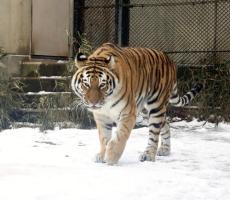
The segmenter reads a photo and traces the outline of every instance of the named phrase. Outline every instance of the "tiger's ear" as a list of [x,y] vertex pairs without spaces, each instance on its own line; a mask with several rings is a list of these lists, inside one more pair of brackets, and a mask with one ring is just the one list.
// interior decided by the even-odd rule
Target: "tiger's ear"
[[107,63],[110,69],[113,69],[115,66],[115,61],[114,56],[108,56],[110,57],[106,58],[105,62]]
[[75,57],[75,65],[77,68],[81,68],[85,63],[88,59],[88,57],[84,54],[80,52],[81,53],[78,53]]

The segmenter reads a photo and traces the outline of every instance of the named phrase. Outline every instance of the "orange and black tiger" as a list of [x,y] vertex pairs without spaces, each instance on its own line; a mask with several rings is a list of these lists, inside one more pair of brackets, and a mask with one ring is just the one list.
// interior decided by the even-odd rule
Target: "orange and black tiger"
[[[160,51],[146,48],[121,48],[109,43],[104,44],[88,57],[80,53],[76,58],[76,62],[77,70],[72,79],[71,86],[74,92],[79,96],[86,107],[93,112],[94,117],[99,133],[100,147],[100,151],[96,156],[96,162],[105,162],[109,164],[113,164],[117,163],[123,152],[127,141],[135,124],[137,115],[143,108],[147,109],[149,118],[149,135],[147,147],[140,157],[140,161],[154,161],[157,154],[162,156],[170,154],[170,132],[168,123],[166,121],[166,108],[169,102],[175,106],[184,106],[190,102],[202,88],[202,84],[196,84],[191,90],[182,97],[178,96],[177,89],[176,67],[174,63],[167,55]],[[112,130],[113,124],[117,124],[116,134],[112,135]],[[161,134],[161,143],[158,149],[158,142]]]

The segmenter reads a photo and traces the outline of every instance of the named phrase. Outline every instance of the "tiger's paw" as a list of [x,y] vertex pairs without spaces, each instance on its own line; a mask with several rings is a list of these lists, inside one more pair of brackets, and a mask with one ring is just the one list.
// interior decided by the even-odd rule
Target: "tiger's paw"
[[113,165],[117,164],[119,159],[117,154],[108,153],[110,154],[106,154],[105,162],[109,165]]
[[116,142],[112,140],[108,143],[106,150],[105,160],[108,165],[112,165],[117,164],[118,161],[123,151],[122,145],[121,144]]
[[146,161],[150,161],[155,162],[155,154],[150,152],[145,151],[145,152],[140,155],[139,160],[142,162]]
[[170,148],[166,147],[160,147],[157,153],[158,156],[169,156],[170,154]]
[[105,156],[100,153],[97,153],[95,156],[94,162],[95,161],[97,163],[105,163],[104,157]]

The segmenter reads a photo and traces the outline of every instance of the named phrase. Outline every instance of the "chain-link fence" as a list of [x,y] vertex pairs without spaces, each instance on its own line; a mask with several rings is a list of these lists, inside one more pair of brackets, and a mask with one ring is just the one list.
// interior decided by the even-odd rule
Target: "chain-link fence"
[[130,10],[130,38],[129,45],[134,46],[143,46],[160,49],[168,52],[175,61],[180,64],[201,65],[205,64],[209,65],[230,60],[230,19],[229,13],[230,9],[230,1],[212,0],[182,0],[178,1],[172,0],[166,0],[144,1],[147,4],[141,4],[143,1],[133,0],[133,4]]
[[75,0],[74,7],[74,32],[76,39],[77,37],[78,32],[80,32],[80,34],[85,33],[87,38],[91,43],[94,48],[98,47],[99,46],[104,42],[108,42],[109,41],[115,43],[116,43],[116,7],[114,1],[115,0],[101,0],[103,1],[98,0],[94,1],[95,0]]
[[225,116],[228,121],[230,117],[230,33],[230,0],[75,0],[75,32],[85,33],[87,38],[95,48],[106,42],[112,42],[122,46],[130,46],[147,47],[162,50],[168,54],[176,63],[178,67],[178,75],[181,91],[184,92],[191,87],[192,82],[200,81],[206,84],[206,89],[202,94],[197,105],[201,108],[203,114],[210,115],[211,113]]
[[[119,37],[125,37],[126,41],[121,42],[120,45],[127,44],[130,46],[139,46],[159,49],[166,52],[179,64],[201,65],[208,64],[206,65],[216,64],[230,60],[230,1],[226,0],[135,0],[77,0],[75,3],[75,33],[78,31],[86,33],[87,37],[95,48],[99,46],[104,42],[108,42],[119,43]],[[124,26],[128,27],[123,33]],[[121,22],[125,20],[125,24]]]

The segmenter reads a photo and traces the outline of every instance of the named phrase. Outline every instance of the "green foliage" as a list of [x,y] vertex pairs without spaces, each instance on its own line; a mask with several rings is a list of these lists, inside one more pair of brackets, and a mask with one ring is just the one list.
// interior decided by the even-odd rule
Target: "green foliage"
[[53,113],[53,107],[54,109],[57,105],[57,100],[51,96],[42,96],[39,100],[41,101],[38,104],[38,109],[42,110],[41,111],[38,119],[38,123],[41,124],[40,129],[40,131],[51,130],[53,130],[55,126],[55,123]]
[[38,112],[37,119],[36,123],[40,124],[40,131],[53,130],[57,125],[59,128],[66,127],[65,124],[67,122],[71,122],[73,123],[75,127],[82,128],[89,128],[93,126],[95,126],[94,123],[92,114],[88,112],[88,111],[78,98],[74,95],[69,95],[67,96],[63,94],[64,95],[56,96],[44,95],[39,98],[38,106],[37,108]]
[[3,47],[0,47],[0,59],[4,54],[5,56],[5,51]]
[[[78,54],[76,53],[80,52],[88,56],[93,52],[93,48],[90,42],[87,38],[85,33],[80,34],[82,33],[77,32],[77,38],[73,37],[69,35],[68,35],[71,41],[72,41],[73,51],[74,49],[74,54]],[[75,60],[70,58],[69,60],[68,67],[68,72],[71,74],[73,74],[75,71],[76,70],[74,61]]]
[[78,128],[86,128],[95,127],[95,124],[92,113],[89,112],[82,102],[78,97],[73,97],[73,103],[71,105],[70,119],[78,125]]
[[93,48],[90,42],[87,38],[86,34],[84,33],[77,32],[76,37],[72,36],[68,31],[67,33],[69,41],[72,45],[72,47],[75,55],[76,54],[79,52],[81,52],[85,54],[86,55],[90,55],[92,52]]
[[7,69],[5,68],[0,67],[0,131],[4,129],[9,128],[13,119],[12,118],[12,117],[15,107],[20,107],[21,103],[21,102],[16,99],[20,99],[20,94],[19,96],[17,92],[15,92],[21,89],[18,81],[11,81],[8,72],[7,74]]
[[195,116],[204,120],[209,120],[217,123],[221,120],[230,121],[230,66],[230,62],[226,62],[218,65],[209,66],[195,67],[182,67],[178,69],[179,90],[182,94],[186,92],[191,88],[193,83],[198,82],[202,83],[206,86],[201,92],[199,96],[193,101],[193,105],[197,106],[198,108],[195,113]]
[[93,49],[91,43],[90,44],[89,40],[87,40],[86,34],[82,33],[84,34],[80,34],[78,31],[79,45],[79,52],[80,52],[88,56],[89,55],[92,53]]

